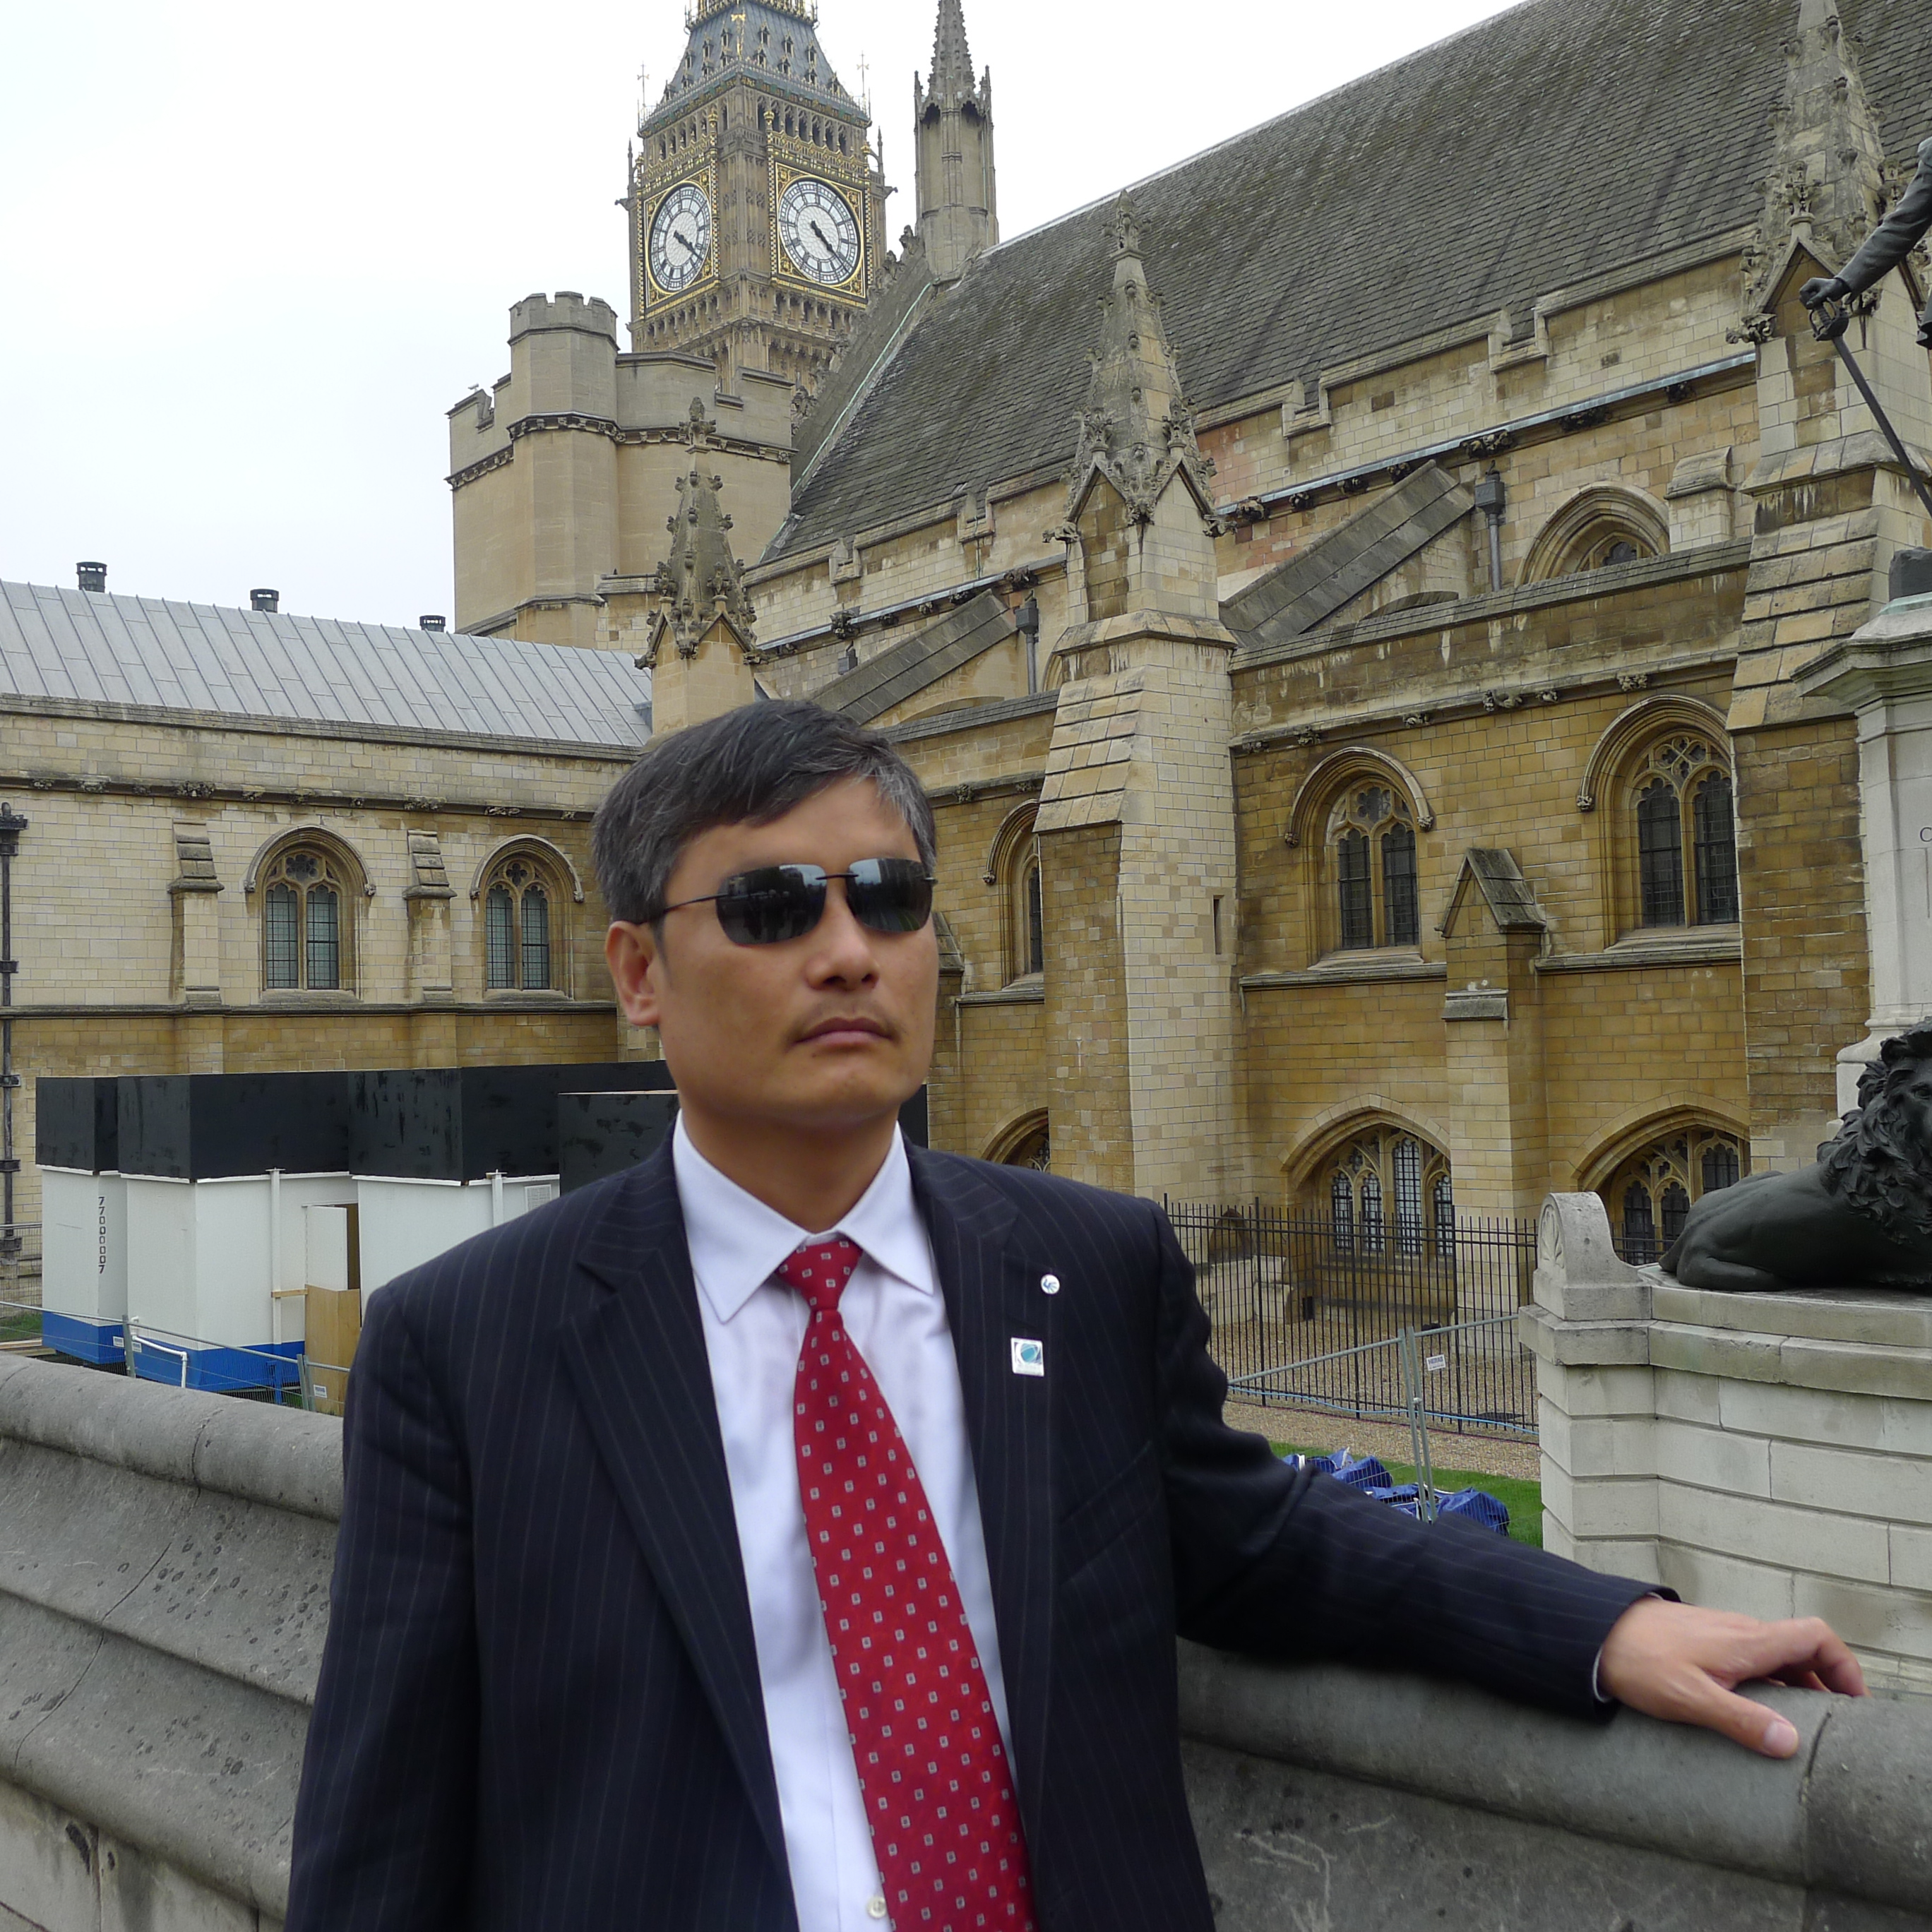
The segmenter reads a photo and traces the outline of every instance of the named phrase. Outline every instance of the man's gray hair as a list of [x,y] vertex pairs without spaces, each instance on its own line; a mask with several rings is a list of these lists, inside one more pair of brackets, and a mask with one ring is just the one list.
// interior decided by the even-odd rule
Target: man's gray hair
[[884,804],[904,818],[928,872],[936,861],[936,832],[931,806],[916,774],[884,736],[808,702],[782,701],[753,704],[654,740],[602,802],[591,829],[593,863],[611,918],[629,923],[650,923],[662,915],[670,879],[686,847],[705,831],[726,824],[771,823],[830,786],[857,778],[872,781]]

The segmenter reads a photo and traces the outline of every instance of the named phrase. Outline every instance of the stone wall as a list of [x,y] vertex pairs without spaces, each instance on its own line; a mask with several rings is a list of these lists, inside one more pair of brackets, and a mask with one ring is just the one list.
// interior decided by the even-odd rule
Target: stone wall
[[1874,1682],[1932,1694],[1932,1297],[1875,1291],[1745,1294],[1696,1291],[1616,1261],[1598,1196],[1555,1196],[1543,1210],[1534,1304],[1521,1315],[1522,1337],[1538,1354],[1546,1546],[1599,1569],[1666,1583],[1689,1598],[1765,1617],[1822,1616],[1855,1648]]
[[[16,1358],[0,1358],[0,1926],[12,1932],[274,1932],[285,1910],[292,1809],[322,1644],[340,1491],[340,1424],[332,1420]],[[1180,1664],[1184,1754],[1197,1830],[1223,1932],[1308,1932],[1313,1928],[1643,1927],[1645,1932],[1892,1932],[1932,1924],[1932,1846],[1922,1828],[1932,1774],[1932,1720],[1921,1708],[1761,1691],[1799,1726],[1798,1756],[1774,1765],[1712,1737],[1624,1714],[1605,1729],[1506,1706],[1471,1690],[1387,1673],[1255,1665],[1183,1646]]]
[[[290,1070],[611,1059],[625,1051],[602,952],[606,920],[590,858],[590,818],[632,754],[544,742],[184,713],[122,717],[76,704],[68,715],[16,700],[0,726],[0,784],[30,819],[13,871],[16,982],[16,1144],[28,1162],[17,1198],[20,1220],[38,1220],[38,1180],[32,1167],[34,1079],[48,1076]],[[341,870],[342,988],[332,992],[265,988],[262,869],[290,842],[328,851]],[[490,990],[487,985],[483,890],[494,866],[517,855],[532,862],[548,889],[552,982],[548,990]]]
[[133,1382],[122,1376],[0,1358],[0,1927],[45,1932],[267,1932],[285,1911],[292,1813],[327,1615],[327,1586],[340,1505],[340,1424],[328,1418]]

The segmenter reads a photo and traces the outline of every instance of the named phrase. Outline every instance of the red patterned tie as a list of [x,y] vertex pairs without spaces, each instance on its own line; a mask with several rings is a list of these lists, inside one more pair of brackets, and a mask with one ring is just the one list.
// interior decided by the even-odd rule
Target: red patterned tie
[[1033,1928],[1028,1860],[1017,1802],[980,1660],[946,1554],[909,1452],[874,1378],[844,1328],[837,1304],[860,1256],[854,1243],[838,1237],[798,1248],[777,1270],[778,1278],[800,1292],[812,1310],[796,1382],[794,1432],[805,1520],[866,1814],[894,1932],[969,1932],[969,1928]]

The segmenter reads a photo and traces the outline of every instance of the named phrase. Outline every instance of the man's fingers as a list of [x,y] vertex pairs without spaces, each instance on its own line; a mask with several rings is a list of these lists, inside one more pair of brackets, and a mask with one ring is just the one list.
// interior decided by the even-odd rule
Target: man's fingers
[[1700,1707],[1692,1720],[1719,1732],[1746,1748],[1774,1759],[1787,1759],[1796,1753],[1799,1740],[1796,1729],[1787,1719],[1748,1698],[1710,1684],[1708,1696],[1698,1700]]
[[1862,1670],[1849,1648],[1822,1620],[1814,1618],[1789,1619],[1760,1625],[1751,1633],[1740,1662],[1743,1666],[1730,1674],[1732,1682],[1761,1677],[1858,1696],[1865,1694]]

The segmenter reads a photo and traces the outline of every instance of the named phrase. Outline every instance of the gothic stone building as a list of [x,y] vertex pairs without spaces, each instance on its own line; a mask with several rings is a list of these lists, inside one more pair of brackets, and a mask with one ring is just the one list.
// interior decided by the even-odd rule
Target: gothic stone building
[[[768,695],[806,695],[892,733],[938,808],[944,964],[932,1116],[938,1144],[1155,1195],[1282,1202],[1426,1235],[1450,1214],[1522,1214],[1550,1188],[1601,1189],[1634,1244],[1659,1238],[1696,1194],[1748,1168],[1806,1162],[1876,1036],[1904,1016],[1873,1004],[1853,712],[1819,661],[1883,603],[1891,557],[1928,534],[1907,483],[1834,355],[1810,338],[1796,288],[1850,255],[1932,128],[1932,0],[1535,0],[1028,235],[999,236],[990,74],[974,72],[958,0],[941,0],[932,69],[914,86],[915,219],[887,252],[881,165],[801,5],[698,4],[683,62],[640,127],[624,191],[632,254],[628,346],[602,301],[532,296],[513,310],[510,374],[450,413],[459,632],[480,676],[506,647],[608,664],[612,721],[649,688],[658,730]],[[142,802],[142,833],[40,883],[99,898],[114,877],[143,975],[75,974],[59,1011],[132,998],[155,1054],[222,1051],[286,1065],[365,1034],[385,1054],[450,1028],[480,1053],[526,1024],[590,1058],[617,1051],[620,1024],[594,986],[595,890],[583,877],[580,814],[629,753],[614,722],[482,747],[310,724],[326,756],[386,776],[254,778],[255,746],[176,737],[149,776],[138,730],[46,701],[0,782],[48,782],[62,812],[106,812],[84,786],[212,785],[221,808],[219,1000],[188,965],[200,811]],[[347,853],[314,838],[384,975],[343,990],[327,1043],[269,980],[271,833],[320,824],[320,793]],[[568,983],[526,993],[488,984],[488,914],[468,891],[493,861],[498,793],[526,818],[572,950]],[[1852,341],[1907,439],[1932,445],[1932,364],[1912,334],[1923,260],[1864,304]],[[415,853],[433,836],[450,885],[448,965],[418,972]]]
[[[1449,1213],[1524,1214],[1550,1189],[1601,1189],[1633,1244],[1661,1238],[1696,1195],[1752,1167],[1807,1162],[1886,1015],[1870,1010],[1854,719],[1807,670],[1884,602],[1890,557],[1928,534],[1907,484],[1837,361],[1808,333],[1797,286],[1849,256],[1932,132],[1932,6],[1925,0],[1536,0],[1027,236],[998,239],[990,75],[974,78],[956,0],[943,0],[931,76],[915,87],[918,215],[814,383],[767,324],[814,268],[766,226],[806,104],[698,18],[633,196],[645,338],[620,355],[612,311],[568,297],[520,306],[508,391],[533,412],[520,425],[478,397],[452,418],[463,622],[594,642],[652,667],[660,725],[764,694],[808,696],[893,733],[938,806],[946,957],[932,1118],[940,1144],[1146,1192],[1228,1202],[1249,1196],[1426,1228]],[[728,104],[741,241],[700,265],[716,304],[710,330],[653,352],[650,200],[723,179]],[[1906,436],[1932,443],[1932,367],[1912,337],[1924,260],[1868,302],[1853,340]],[[664,505],[626,476],[650,436],[686,439],[681,530],[736,520],[724,566],[651,575]],[[552,559],[533,575],[484,579],[508,542],[472,536],[472,494],[493,488]],[[872,190],[813,133],[813,161],[868,238]],[[538,400],[538,364],[574,373]]]

